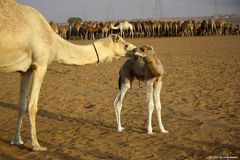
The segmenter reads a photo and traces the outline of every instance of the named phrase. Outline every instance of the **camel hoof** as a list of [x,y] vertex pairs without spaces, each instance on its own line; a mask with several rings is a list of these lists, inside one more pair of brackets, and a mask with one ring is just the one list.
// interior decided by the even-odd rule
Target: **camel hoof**
[[152,132],[149,132],[146,134],[151,135],[156,135]]
[[33,146],[32,150],[35,151],[47,151],[47,147],[35,146]]
[[124,131],[126,129],[122,127],[119,127],[118,129],[118,133],[119,131],[120,133]]
[[15,139],[11,140],[10,144],[13,145],[23,145],[25,143],[21,140],[18,140],[14,138]]
[[162,133],[169,133],[169,131],[168,131],[164,129],[165,130],[161,130]]

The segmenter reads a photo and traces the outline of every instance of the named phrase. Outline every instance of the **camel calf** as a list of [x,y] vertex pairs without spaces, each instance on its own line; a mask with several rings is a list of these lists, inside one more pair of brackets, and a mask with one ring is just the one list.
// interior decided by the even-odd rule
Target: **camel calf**
[[144,81],[147,96],[148,116],[148,122],[147,126],[148,134],[153,134],[152,127],[152,114],[155,106],[157,113],[158,122],[160,130],[164,133],[169,133],[164,128],[161,117],[161,110],[160,93],[162,86],[162,77],[164,72],[163,67],[160,61],[155,54],[153,47],[148,45],[144,45],[143,47],[137,48],[133,50],[133,56],[124,63],[121,68],[119,72],[119,92],[117,96],[114,101],[114,106],[116,115],[117,125],[118,131],[121,132],[125,129],[121,125],[121,120],[120,116],[122,107],[122,102],[124,97],[126,93],[131,87],[132,83],[135,77],[139,80]]

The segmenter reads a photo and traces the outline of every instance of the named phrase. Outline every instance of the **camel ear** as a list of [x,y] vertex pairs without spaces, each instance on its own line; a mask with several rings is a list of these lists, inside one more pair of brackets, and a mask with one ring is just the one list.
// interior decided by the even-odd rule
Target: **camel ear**
[[114,34],[116,35],[113,35],[113,42],[115,42],[115,43],[119,41],[120,37],[118,34]]
[[149,46],[149,50],[154,50],[154,47],[150,45]]
[[154,50],[153,46],[149,45],[146,45],[142,47],[146,50],[143,51],[150,50]]
[[140,47],[140,50],[143,52],[145,52],[146,48],[145,50],[145,47]]
[[144,46],[140,48],[142,52],[146,52],[150,50],[153,50],[148,46]]
[[142,58],[146,57],[146,54],[143,52],[135,52],[134,54],[135,56],[144,57]]
[[133,51],[133,53],[137,52],[137,48],[134,48]]
[[137,48],[133,49],[133,53],[135,56],[144,57],[142,58],[146,57],[146,55],[143,50],[145,48],[141,47],[140,46],[140,50]]

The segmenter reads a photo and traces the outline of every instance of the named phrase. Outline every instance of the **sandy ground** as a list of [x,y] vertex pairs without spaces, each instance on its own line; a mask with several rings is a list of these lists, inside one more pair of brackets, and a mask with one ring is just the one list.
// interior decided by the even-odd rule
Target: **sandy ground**
[[[8,144],[15,130],[17,111],[19,84],[19,73],[0,74],[0,159],[42,159],[86,160],[93,159],[130,159],[134,160],[145,159],[157,160],[162,159],[217,159],[210,156],[232,156],[240,158],[240,44],[240,36],[224,36],[220,37],[192,37],[170,38],[136,39],[128,40],[137,45],[149,44],[153,45],[161,60],[166,71],[163,80],[163,88],[161,93],[163,121],[166,129],[171,133],[163,135],[158,128],[156,114],[153,115],[153,126],[155,135],[146,135],[147,110],[145,93],[143,88],[139,88],[138,81],[133,82],[133,87],[128,93],[125,99],[122,114],[123,125],[126,129],[124,133],[117,133],[114,109],[112,103],[118,91],[117,83],[118,77],[118,70],[125,59],[115,60],[110,63],[105,63],[82,66],[68,66],[57,64],[50,65],[41,90],[39,104],[39,110],[37,118],[37,130],[40,144],[49,148],[47,152],[32,152],[31,147],[28,112],[23,120],[22,137],[25,144],[21,146],[12,146]],[[83,44],[90,43],[89,41],[79,41],[75,43]]]

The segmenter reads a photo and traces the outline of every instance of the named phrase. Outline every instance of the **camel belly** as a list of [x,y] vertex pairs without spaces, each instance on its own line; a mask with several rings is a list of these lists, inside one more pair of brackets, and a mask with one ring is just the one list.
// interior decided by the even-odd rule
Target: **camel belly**
[[24,53],[25,54],[21,53],[4,54],[0,53],[0,72],[6,73],[11,72],[15,72],[19,71],[24,72],[28,70],[32,62],[32,58],[31,58],[30,54]]

